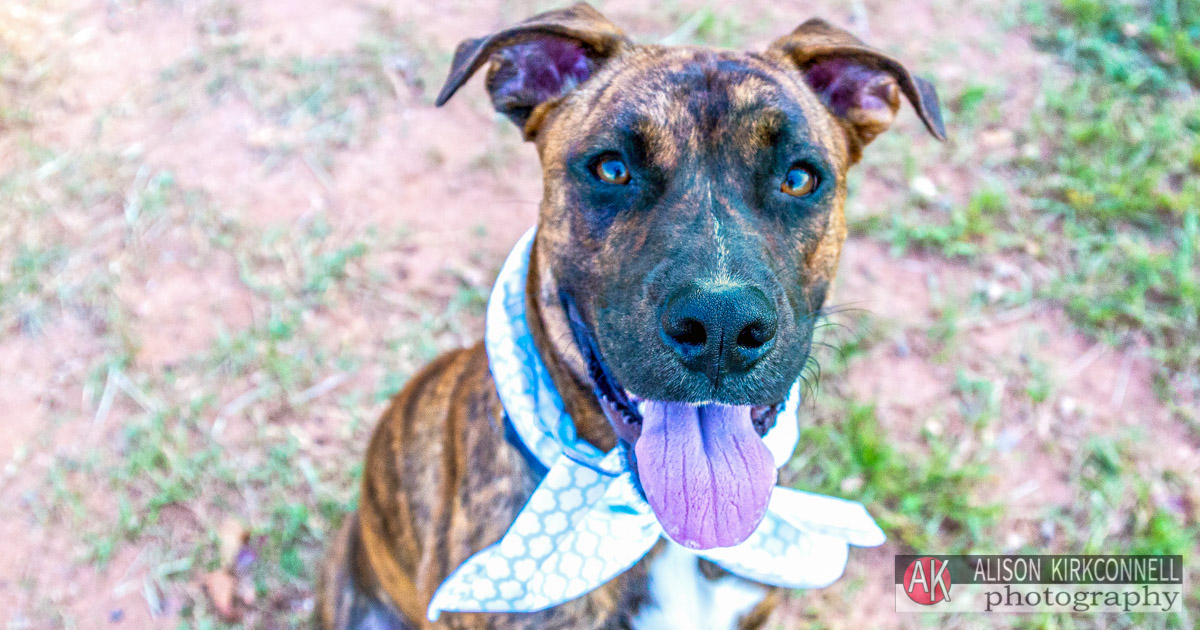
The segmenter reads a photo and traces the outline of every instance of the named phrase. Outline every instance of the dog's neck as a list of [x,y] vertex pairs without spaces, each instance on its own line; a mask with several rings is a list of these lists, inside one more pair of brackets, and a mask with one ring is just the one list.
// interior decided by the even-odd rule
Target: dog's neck
[[575,343],[553,274],[540,256],[538,239],[531,250],[526,290],[526,318],[536,348],[552,378],[567,411],[574,423],[577,435],[606,453],[617,445],[617,438],[595,395],[582,355]]

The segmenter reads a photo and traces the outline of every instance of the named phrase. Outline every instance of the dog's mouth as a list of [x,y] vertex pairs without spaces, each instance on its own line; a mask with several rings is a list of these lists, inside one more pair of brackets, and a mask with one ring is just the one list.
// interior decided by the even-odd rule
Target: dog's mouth
[[628,450],[643,493],[669,538],[693,550],[738,545],[750,536],[764,517],[777,474],[773,457],[761,438],[773,427],[784,401],[766,405],[730,405],[719,402],[685,402],[653,400],[641,397],[619,384],[604,362],[596,341],[571,300],[563,299],[575,341],[585,359],[596,397],[619,438],[633,448]]

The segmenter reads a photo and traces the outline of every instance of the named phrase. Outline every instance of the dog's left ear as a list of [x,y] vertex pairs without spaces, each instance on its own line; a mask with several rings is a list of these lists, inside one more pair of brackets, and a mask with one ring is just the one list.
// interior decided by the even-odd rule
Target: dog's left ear
[[808,84],[846,128],[851,140],[852,160],[857,161],[862,148],[891,125],[899,108],[901,92],[907,97],[931,134],[940,140],[945,140],[945,130],[936,93],[932,85],[924,79],[912,75],[899,61],[867,45],[848,32],[819,19],[809,19],[790,34],[775,41],[768,51],[783,55],[798,67]]
[[548,108],[589,77],[606,61],[630,43],[622,31],[589,5],[579,3],[572,6],[539,14],[519,24],[484,37],[462,41],[456,50],[449,75],[436,101],[437,106],[444,104],[489,58],[493,62],[487,74],[487,88],[495,109],[506,116],[522,129],[526,139],[532,139]]

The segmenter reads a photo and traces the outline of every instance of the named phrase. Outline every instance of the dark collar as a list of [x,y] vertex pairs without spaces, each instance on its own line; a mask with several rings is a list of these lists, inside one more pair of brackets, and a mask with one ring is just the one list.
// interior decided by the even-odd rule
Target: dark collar
[[506,440],[522,455],[531,471],[538,482],[542,480],[548,472],[548,468],[543,464],[520,438],[506,411],[503,415],[504,432]]

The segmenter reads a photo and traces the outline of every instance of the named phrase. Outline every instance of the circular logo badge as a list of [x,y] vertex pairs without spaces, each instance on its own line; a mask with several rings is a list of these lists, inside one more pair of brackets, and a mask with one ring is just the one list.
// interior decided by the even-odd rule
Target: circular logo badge
[[902,586],[906,594],[913,602],[923,605],[932,605],[950,599],[949,592],[952,584],[948,561],[925,557],[910,562],[904,573]]

